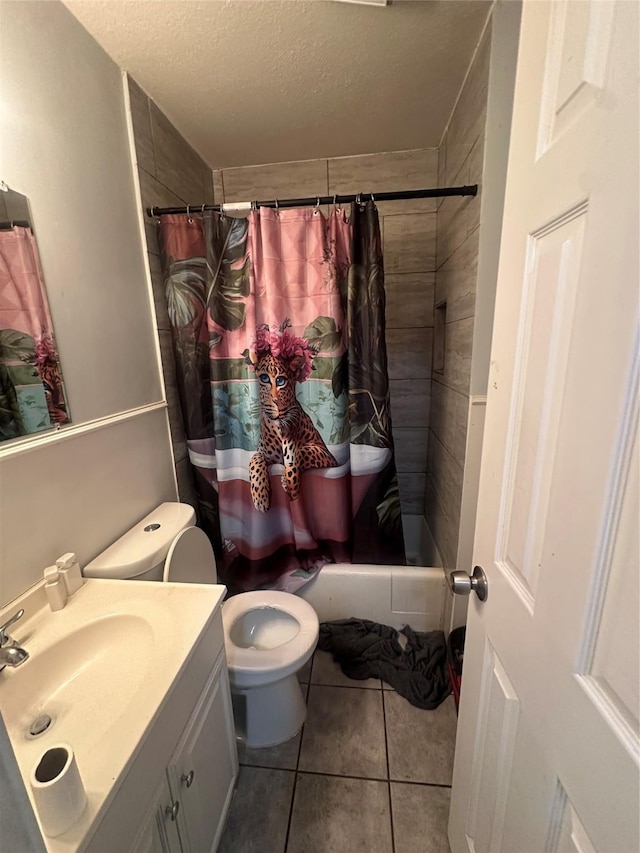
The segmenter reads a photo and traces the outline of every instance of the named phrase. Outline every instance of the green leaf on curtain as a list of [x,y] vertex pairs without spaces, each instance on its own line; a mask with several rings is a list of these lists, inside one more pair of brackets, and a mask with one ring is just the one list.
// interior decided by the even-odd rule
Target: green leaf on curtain
[[244,301],[240,301],[248,296],[250,291],[250,273],[251,267],[250,258],[247,254],[241,268],[232,268],[227,260],[223,260],[213,278],[208,297],[208,302],[212,318],[216,324],[229,331],[235,331],[243,325],[245,319],[246,307]]
[[34,338],[27,334],[19,331],[6,328],[8,329],[0,329],[0,354],[4,361],[33,361],[35,358],[35,343]]
[[308,325],[303,333],[303,337],[320,352],[329,352],[334,350],[340,345],[342,338],[341,333],[332,317],[324,316],[319,316]]
[[332,379],[332,389],[335,399],[339,398],[347,389],[348,363],[346,357],[337,363],[333,372]]
[[202,314],[205,304],[205,287],[207,267],[205,258],[198,257],[179,261],[171,261],[169,265],[169,275],[165,284],[168,312],[172,324],[176,327],[184,327],[190,325]]
[[4,440],[23,435],[26,431],[23,424],[15,389],[3,365],[0,365],[0,440]]
[[383,500],[377,507],[377,513],[380,526],[383,531],[391,533],[399,533],[401,526],[401,509],[399,487],[397,476],[394,476],[390,483]]

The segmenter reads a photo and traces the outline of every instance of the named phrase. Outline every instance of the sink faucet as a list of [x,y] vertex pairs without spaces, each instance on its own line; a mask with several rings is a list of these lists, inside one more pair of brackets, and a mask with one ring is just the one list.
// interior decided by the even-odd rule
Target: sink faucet
[[29,653],[25,650],[19,647],[16,641],[6,633],[6,629],[24,616],[24,610],[20,608],[7,622],[0,626],[0,672],[7,666],[15,667],[20,665],[28,659]]

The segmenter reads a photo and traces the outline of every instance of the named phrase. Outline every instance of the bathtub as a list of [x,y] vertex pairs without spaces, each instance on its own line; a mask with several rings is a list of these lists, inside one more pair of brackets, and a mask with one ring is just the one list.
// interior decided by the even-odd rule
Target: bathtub
[[352,617],[364,618],[399,628],[409,624],[414,630],[428,631],[442,628],[445,597],[445,576],[437,548],[422,516],[402,516],[408,566],[361,565],[338,563],[325,566],[316,578],[296,593],[312,604],[321,622]]

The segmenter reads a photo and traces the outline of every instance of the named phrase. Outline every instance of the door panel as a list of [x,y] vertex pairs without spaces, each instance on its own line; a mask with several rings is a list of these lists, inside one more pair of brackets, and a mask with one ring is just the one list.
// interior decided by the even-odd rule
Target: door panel
[[490,584],[487,602],[470,601],[449,829],[452,853],[475,850],[533,853],[580,850],[601,853],[636,853],[640,847],[638,808],[640,793],[638,574],[640,565],[638,533],[638,424],[639,326],[638,199],[638,3],[593,1],[539,2],[524,3],[513,113],[473,562],[483,566]]
[[476,853],[490,853],[501,848],[514,748],[518,727],[520,704],[514,689],[500,661],[491,645],[487,641],[485,653],[480,719],[476,740],[477,754],[474,761],[474,780],[467,832],[473,840]]

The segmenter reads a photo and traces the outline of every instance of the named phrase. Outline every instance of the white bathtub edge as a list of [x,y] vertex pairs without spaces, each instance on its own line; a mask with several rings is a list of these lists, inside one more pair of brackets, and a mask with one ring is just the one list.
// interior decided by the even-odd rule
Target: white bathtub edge
[[430,567],[333,564],[324,567],[317,578],[297,593],[310,603],[316,611],[321,622],[353,617],[367,619],[398,628],[408,624],[416,631],[429,631],[442,628],[443,597],[445,590],[445,576],[442,568]]

